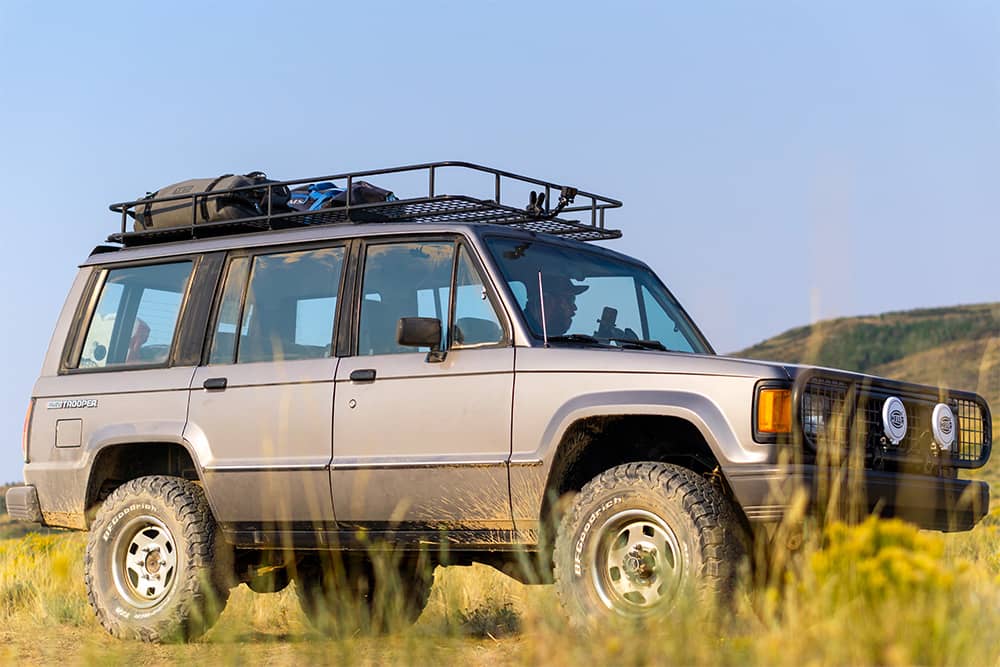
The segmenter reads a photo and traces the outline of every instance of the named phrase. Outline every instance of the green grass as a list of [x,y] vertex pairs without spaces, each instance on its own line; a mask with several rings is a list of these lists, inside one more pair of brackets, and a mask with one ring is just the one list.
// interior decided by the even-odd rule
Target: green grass
[[8,515],[4,514],[0,514],[0,540],[19,538],[29,534],[43,532],[41,533],[52,532],[47,529],[45,529],[38,525],[12,521]]
[[[0,540],[12,539],[21,537],[31,534],[48,534],[56,531],[52,529],[45,528],[37,524],[33,524],[13,521],[6,513],[6,507],[5,503],[0,503]],[[8,485],[0,488],[0,498],[4,495],[7,488],[12,485]]]
[[255,595],[243,586],[237,589],[217,626],[194,644],[151,646],[111,639],[98,625],[86,601],[82,581],[83,533],[64,533],[0,541],[0,664],[186,664],[337,664],[366,665],[485,664],[605,665],[616,664],[769,665],[915,664],[944,665],[997,664],[1000,655],[1000,513],[995,512],[972,532],[953,535],[923,532],[897,521],[870,521],[851,529],[837,523],[822,534],[808,534],[802,550],[783,554],[788,565],[768,579],[745,584],[731,610],[715,611],[684,607],[665,617],[642,622],[612,621],[582,631],[568,628],[551,587],[526,587],[484,566],[437,568],[430,602],[415,626],[379,638],[360,634],[339,640],[325,639],[311,630],[301,615],[292,589],[269,595]]
[[[654,664],[717,665],[999,665],[1000,653],[1000,507],[971,532],[949,535],[920,531],[896,521],[871,521],[849,529],[837,523],[824,532],[807,530],[802,548],[792,553],[777,549],[770,557],[784,564],[766,575],[748,576],[731,609],[716,610],[682,607],[665,617],[641,622],[613,621],[582,631],[568,627],[552,587],[526,587],[484,566],[437,568],[429,604],[415,625],[378,638],[360,633],[337,641],[321,637],[304,620],[292,589],[260,596],[242,586],[235,590],[217,626],[193,644],[153,646],[111,639],[98,624],[84,596],[82,555],[87,535],[67,532],[41,534],[0,514],[0,664],[181,664],[510,665],[631,665]],[[1000,304],[843,319],[793,330],[739,354],[785,361],[823,364],[916,381],[979,391],[996,407],[1000,400]],[[1000,483],[1000,464],[993,463],[971,475]]]

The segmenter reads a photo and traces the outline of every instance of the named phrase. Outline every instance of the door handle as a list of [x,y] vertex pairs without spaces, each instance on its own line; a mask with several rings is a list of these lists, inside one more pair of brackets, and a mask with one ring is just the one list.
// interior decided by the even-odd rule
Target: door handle
[[216,378],[209,378],[204,381],[203,384],[204,389],[209,390],[225,390],[228,382],[226,377],[218,377]]
[[349,379],[354,382],[373,382],[376,378],[376,369],[358,369],[351,372],[349,376]]

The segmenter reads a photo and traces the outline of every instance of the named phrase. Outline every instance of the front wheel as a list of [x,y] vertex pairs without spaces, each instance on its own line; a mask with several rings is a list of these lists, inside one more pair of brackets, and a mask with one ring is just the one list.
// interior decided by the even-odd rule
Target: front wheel
[[169,640],[189,640],[199,636],[213,625],[224,608],[229,594],[222,561],[225,547],[201,487],[191,481],[169,476],[149,476],[133,480],[116,489],[103,504],[92,526],[85,557],[85,579],[89,600],[101,624],[115,637],[155,642]]
[[729,500],[716,485],[693,471],[675,465],[651,462],[626,464],[608,470],[586,484],[559,525],[554,555],[557,591],[572,620],[583,625],[610,615],[638,617],[670,611],[685,595],[712,601],[721,601],[732,595],[741,561],[746,557],[746,534]]

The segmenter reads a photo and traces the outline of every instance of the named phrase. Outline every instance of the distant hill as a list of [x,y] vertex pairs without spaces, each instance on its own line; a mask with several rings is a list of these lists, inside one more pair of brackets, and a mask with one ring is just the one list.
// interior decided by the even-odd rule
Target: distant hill
[[994,432],[1000,413],[1000,303],[992,303],[886,313],[879,315],[835,319],[793,329],[739,352],[732,356],[826,366],[934,385],[974,391],[984,396],[990,404],[994,417]]

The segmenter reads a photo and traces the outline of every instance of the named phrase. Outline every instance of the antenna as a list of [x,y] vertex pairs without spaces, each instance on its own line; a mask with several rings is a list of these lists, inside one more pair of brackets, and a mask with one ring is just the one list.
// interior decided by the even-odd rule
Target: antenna
[[541,315],[541,321],[543,333],[543,342],[545,347],[549,347],[547,332],[547,328],[545,311],[543,285],[542,273],[540,270],[538,273],[539,295],[539,299]]

